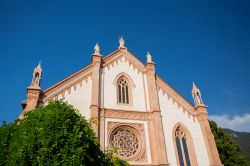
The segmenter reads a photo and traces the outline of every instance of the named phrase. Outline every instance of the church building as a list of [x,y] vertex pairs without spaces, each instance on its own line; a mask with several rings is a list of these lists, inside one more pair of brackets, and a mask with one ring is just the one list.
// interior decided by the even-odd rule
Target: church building
[[23,111],[29,111],[47,103],[51,100],[61,100],[66,101],[77,109],[87,119],[95,118],[99,122],[92,126],[100,143],[101,149],[109,147],[115,147],[120,158],[128,161],[131,165],[170,166],[222,166],[218,153],[214,138],[209,125],[208,118],[207,106],[203,103],[200,91],[193,82],[192,95],[194,101],[194,105],[189,102],[179,93],[159,76],[155,72],[155,65],[149,52],[146,53],[146,63],[142,62],[135,57],[125,46],[124,38],[120,38],[118,49],[105,56],[101,54],[99,44],[95,45],[90,64],[82,69],[46,89],[40,89],[40,82],[42,75],[42,70],[40,62],[34,71],[31,85],[27,89],[27,98],[22,104]]

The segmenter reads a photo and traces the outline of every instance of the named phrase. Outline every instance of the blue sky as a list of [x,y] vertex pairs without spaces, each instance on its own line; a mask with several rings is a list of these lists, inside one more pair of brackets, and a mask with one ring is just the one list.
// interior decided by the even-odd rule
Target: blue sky
[[121,1],[17,1],[1,0],[0,5],[0,62],[1,90],[0,101],[1,105],[0,120],[10,122],[17,118],[21,111],[21,106],[20,102],[26,98],[26,87],[30,85],[33,69],[41,59],[43,68],[42,89],[50,86],[89,64],[95,43],[99,42],[102,54],[106,55],[118,48],[118,36],[124,36],[127,48],[144,63],[146,52],[150,51],[156,64],[156,72],[192,103],[191,90],[193,80],[200,89],[204,100],[209,107],[208,111],[211,118],[216,120],[223,127],[227,127],[241,131],[250,131],[250,102],[249,98],[250,90],[250,10],[250,1],[233,1],[229,0],[221,1],[136,1],[129,0]]

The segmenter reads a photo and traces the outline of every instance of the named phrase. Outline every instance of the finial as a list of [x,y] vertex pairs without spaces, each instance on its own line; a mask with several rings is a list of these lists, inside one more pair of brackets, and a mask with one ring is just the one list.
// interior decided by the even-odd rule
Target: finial
[[193,88],[191,89],[198,89],[195,84],[193,80],[192,84],[193,82]]
[[31,85],[31,87],[40,88],[40,82],[42,74],[42,71],[41,62],[40,60],[36,68],[34,69],[33,74]]
[[195,83],[193,81],[192,95],[192,96],[194,100],[195,107],[200,106],[204,106],[204,103],[203,103],[200,90],[196,87]]
[[119,49],[124,48],[125,48],[125,42],[122,36],[121,36],[119,40]]
[[150,53],[148,51],[146,55],[147,61],[147,63],[151,63],[152,61],[152,57]]
[[39,70],[37,69],[42,70],[41,64],[41,60],[40,60],[36,68],[37,70]]
[[100,55],[100,47],[98,43],[97,42],[94,48],[94,54],[96,55]]

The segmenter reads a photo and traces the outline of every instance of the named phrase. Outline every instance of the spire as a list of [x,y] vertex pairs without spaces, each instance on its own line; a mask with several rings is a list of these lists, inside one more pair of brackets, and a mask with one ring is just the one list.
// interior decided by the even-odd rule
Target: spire
[[94,48],[94,55],[101,55],[100,52],[100,47],[98,43],[97,42]]
[[192,95],[192,96],[194,100],[195,107],[200,106],[204,106],[204,103],[203,103],[200,90],[196,87],[195,83],[193,81]]
[[195,88],[197,90],[198,89],[195,84],[193,80],[193,89],[192,87],[193,91]]
[[[37,66],[38,67],[34,68],[33,75],[32,79],[31,84],[28,88],[27,86],[27,99],[23,102],[22,103],[23,111],[29,111],[35,109],[39,104],[40,95],[42,91],[41,92],[40,84],[42,73],[41,61],[40,61]],[[21,113],[22,114],[18,117],[21,119],[23,118],[23,114]]]
[[41,60],[35,69],[34,68],[32,80],[30,87],[36,88],[40,88],[40,82],[42,74]]
[[147,61],[147,63],[152,63],[152,57],[150,53],[148,51],[146,55]]
[[36,70],[42,71],[41,62],[40,60],[39,62],[36,68],[38,69]]
[[122,36],[121,36],[119,40],[119,49],[126,48],[125,46],[125,42]]

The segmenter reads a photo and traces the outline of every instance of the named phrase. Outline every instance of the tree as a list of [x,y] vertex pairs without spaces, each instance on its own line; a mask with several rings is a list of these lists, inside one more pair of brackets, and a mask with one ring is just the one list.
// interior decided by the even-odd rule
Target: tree
[[217,147],[222,164],[224,164],[224,166],[250,166],[250,162],[246,159],[246,157],[239,153],[240,149],[239,145],[233,142],[227,134],[219,127],[217,125],[215,122],[210,120],[209,123],[214,136]]
[[0,165],[12,166],[17,165],[67,165],[112,165],[129,165],[124,161],[110,153],[104,153],[100,150],[99,143],[94,134],[91,128],[91,124],[83,117],[71,106],[61,101],[54,101],[43,107],[36,109],[25,114],[23,119],[10,124],[4,123],[0,129]]

